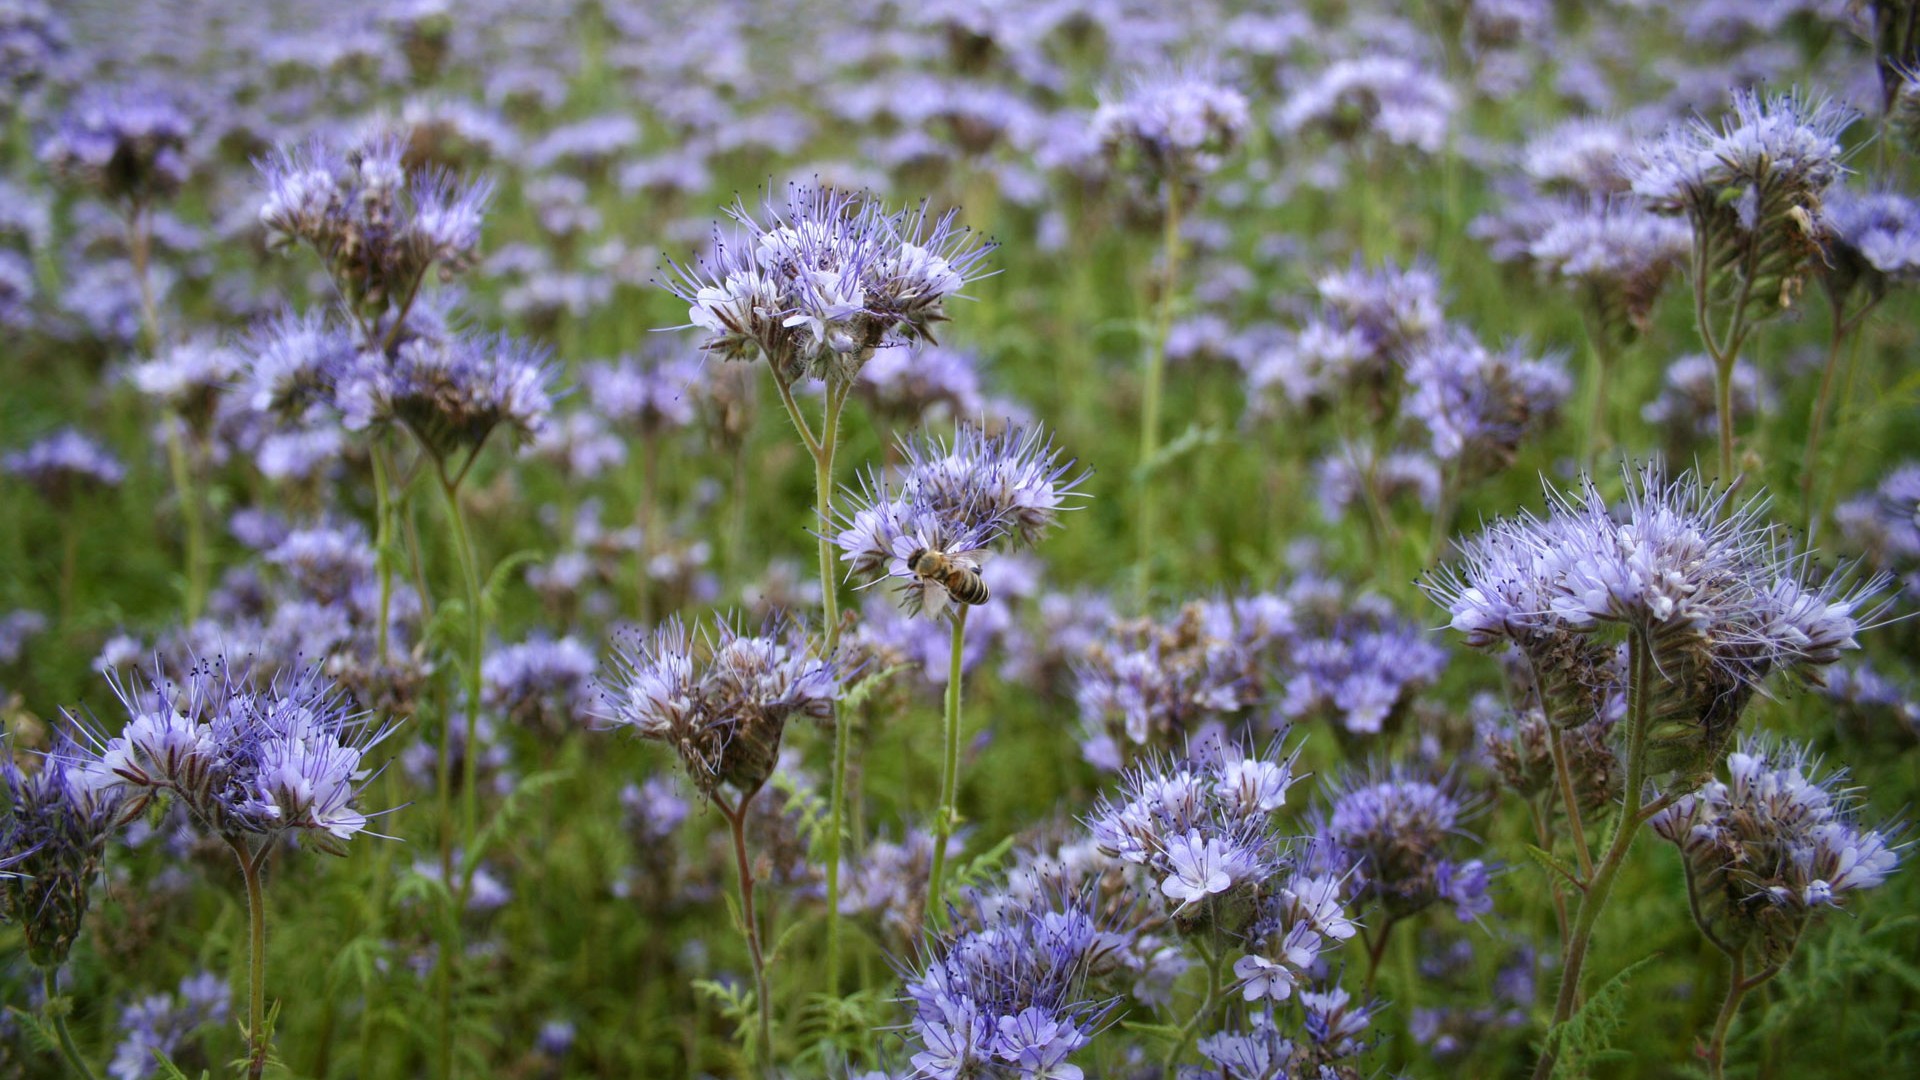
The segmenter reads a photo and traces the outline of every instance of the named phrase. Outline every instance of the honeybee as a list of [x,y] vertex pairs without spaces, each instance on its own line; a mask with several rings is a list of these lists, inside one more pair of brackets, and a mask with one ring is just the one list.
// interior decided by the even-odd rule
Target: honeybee
[[937,613],[946,597],[962,605],[976,606],[986,604],[990,598],[990,590],[981,575],[979,559],[970,553],[947,553],[919,546],[908,554],[905,561],[907,569],[925,584],[938,586],[940,592],[932,595],[925,606]]

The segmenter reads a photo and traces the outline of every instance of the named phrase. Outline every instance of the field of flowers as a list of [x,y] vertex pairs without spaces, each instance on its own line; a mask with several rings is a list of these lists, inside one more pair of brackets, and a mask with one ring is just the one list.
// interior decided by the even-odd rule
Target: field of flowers
[[1920,783],[1920,306],[1920,4],[1909,0],[1514,0],[1269,4],[1223,0],[337,0],[0,0],[0,1076],[93,1078],[826,1077],[841,1079],[1908,1076],[1920,1061],[1920,904],[1905,824]]

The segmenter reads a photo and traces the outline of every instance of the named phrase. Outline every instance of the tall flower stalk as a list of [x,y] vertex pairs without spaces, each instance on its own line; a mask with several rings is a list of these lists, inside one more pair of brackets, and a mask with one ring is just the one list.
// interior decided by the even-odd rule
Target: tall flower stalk
[[742,932],[753,968],[756,1010],[754,1061],[761,1073],[772,1075],[774,1051],[771,987],[767,976],[765,935],[756,901],[756,884],[746,837],[746,821],[753,802],[773,774],[787,721],[801,716],[825,723],[833,718],[840,685],[833,667],[813,655],[803,628],[776,616],[758,634],[748,635],[722,622],[716,636],[696,638],[674,617],[648,635],[622,641],[615,650],[615,678],[602,688],[601,718],[673,747],[689,780],[727,819],[736,863]]
[[[766,361],[785,410],[814,466],[815,521],[819,522],[816,550],[822,597],[820,656],[833,657],[841,623],[828,527],[835,519],[834,472],[844,408],[861,368],[880,347],[934,340],[934,326],[947,320],[946,302],[981,274],[983,258],[993,249],[957,224],[955,210],[934,216],[925,205],[896,212],[861,194],[794,185],[780,198],[768,196],[757,216],[740,202],[728,211],[735,227],[725,235],[717,230],[709,256],[691,266],[676,266],[668,290],[689,304],[689,323],[707,335],[702,347],[721,358]],[[837,982],[840,965],[839,877],[847,798],[845,787],[850,740],[844,724],[836,724],[826,853],[828,970]],[[822,384],[824,400],[817,429],[797,400],[795,389],[809,380]]]
[[1159,464],[1167,344],[1179,295],[1183,212],[1196,202],[1204,181],[1239,144],[1251,122],[1246,99],[1237,91],[1215,83],[1196,72],[1165,71],[1139,77],[1113,100],[1104,102],[1092,117],[1093,132],[1116,169],[1157,195],[1163,228],[1160,249],[1162,268],[1155,318],[1142,368],[1140,452],[1134,480],[1136,491],[1135,527],[1139,542],[1135,585],[1137,606],[1144,608],[1151,589],[1151,559],[1158,534],[1157,499],[1153,477]]
[[1829,230],[1822,200],[1843,172],[1840,136],[1854,119],[1848,111],[1823,99],[1743,91],[1734,95],[1731,114],[1718,128],[1698,119],[1644,146],[1628,170],[1634,192],[1657,211],[1685,215],[1693,229],[1690,263],[1697,331],[1716,368],[1721,478],[1729,483],[1736,476],[1732,379],[1741,349],[1758,324],[1792,307],[1826,244]]
[[1750,737],[1727,759],[1727,780],[1711,779],[1653,819],[1654,832],[1679,847],[1685,865],[1690,909],[1701,934],[1728,959],[1728,986],[1705,1051],[1710,1077],[1724,1078],[1727,1038],[1744,997],[1769,981],[1789,962],[1808,926],[1827,909],[1840,907],[1852,893],[1880,885],[1898,866],[1903,848],[1889,840],[1896,828],[1870,828],[1860,821],[1860,792],[1847,786],[1845,769],[1827,770],[1801,746]]
[[256,678],[254,672],[231,670],[223,657],[201,661],[174,682],[157,671],[144,687],[117,684],[113,687],[130,719],[119,735],[107,739],[85,728],[89,742],[81,768],[88,783],[101,790],[124,792],[129,820],[153,798],[168,797],[183,809],[197,832],[230,848],[243,874],[249,918],[249,1011],[246,1067],[249,1080],[263,1076],[271,1055],[271,1020],[266,1001],[266,907],[262,873],[270,856],[289,836],[324,853],[345,856],[349,840],[367,830],[370,816],[359,808],[361,793],[374,776],[364,767],[364,756],[393,729],[349,710],[343,693],[316,669]]
[[981,568],[995,550],[1032,544],[1050,530],[1082,479],[1039,428],[1010,427],[995,436],[964,426],[950,442],[927,437],[900,442],[898,475],[870,472],[837,522],[823,523],[822,533],[841,549],[851,574],[871,581],[894,580],[908,612],[951,619],[952,635],[942,741],[941,804],[937,812],[927,911],[936,922],[943,920],[947,842],[957,826],[966,612],[991,600],[990,574]]
[[[1594,928],[1642,825],[1681,796],[1652,794],[1656,779],[1669,776],[1683,783],[1712,770],[1725,754],[1746,706],[1774,672],[1811,681],[1856,644],[1854,634],[1878,612],[1868,597],[1883,585],[1878,577],[1849,588],[1842,575],[1817,576],[1807,556],[1790,548],[1782,530],[1765,519],[1766,501],[1757,496],[1735,506],[1728,490],[1708,487],[1689,474],[1670,481],[1657,466],[1628,477],[1624,506],[1615,514],[1591,483],[1572,493],[1551,493],[1546,519],[1525,514],[1497,522],[1463,548],[1463,566],[1428,579],[1426,587],[1452,614],[1452,624],[1474,646],[1512,645],[1527,665],[1549,723],[1566,730],[1586,724],[1619,692],[1626,698],[1623,802],[1591,871],[1574,875],[1579,897],[1562,949],[1562,975],[1552,1021],[1557,1028],[1573,1017]],[[1534,1075],[1545,1080],[1556,1061],[1558,1031],[1551,1032]],[[1613,643],[1624,637],[1626,672],[1613,666]],[[1580,836],[1579,802],[1567,799],[1567,812]],[[1556,769],[1565,770],[1565,754],[1555,754]]]

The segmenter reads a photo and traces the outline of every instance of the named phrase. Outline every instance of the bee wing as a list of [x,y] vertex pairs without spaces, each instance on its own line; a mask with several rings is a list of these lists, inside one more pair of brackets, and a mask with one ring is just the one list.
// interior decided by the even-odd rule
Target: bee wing
[[980,571],[991,556],[990,549],[980,548],[962,552],[954,552],[949,555],[949,560],[958,567],[975,572]]
[[924,580],[920,585],[920,594],[921,606],[927,615],[937,618],[943,613],[950,599],[947,589],[939,583]]

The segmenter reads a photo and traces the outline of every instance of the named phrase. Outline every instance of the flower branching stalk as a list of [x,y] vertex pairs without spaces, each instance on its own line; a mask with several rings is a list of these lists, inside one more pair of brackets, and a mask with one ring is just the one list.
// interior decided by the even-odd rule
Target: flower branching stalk
[[45,1016],[55,1031],[61,1055],[70,1070],[82,1080],[96,1080],[95,1074],[86,1062],[70,1032],[66,1017],[71,1008],[71,1002],[59,994],[57,986],[58,968],[44,968],[42,972],[42,986],[45,1003]]
[[[1534,1075],[1541,1080],[1552,1074],[1561,1028],[1574,1014],[1593,931],[1640,829],[1725,759],[1745,708],[1775,673],[1815,684],[1879,615],[1883,576],[1850,583],[1848,573],[1820,574],[1770,519],[1763,495],[1732,503],[1730,488],[1711,488],[1689,474],[1670,481],[1658,466],[1628,476],[1624,507],[1617,511],[1589,482],[1575,493],[1549,492],[1549,515],[1501,519],[1463,547],[1464,566],[1428,579],[1424,587],[1452,613],[1452,624],[1475,646],[1511,645],[1527,660],[1549,721],[1572,731],[1604,715],[1610,702],[1624,689],[1625,782],[1611,835],[1590,868],[1571,876],[1580,896],[1563,944],[1562,975],[1547,1043]],[[1572,788],[1565,744],[1555,745],[1556,784],[1573,807]],[[1617,672],[1609,642],[1624,634],[1627,671]],[[1669,793],[1649,799],[1654,782],[1663,777]]]
[[936,926],[944,926],[946,915],[945,896],[948,842],[959,822],[957,806],[961,750],[963,664],[968,605],[958,605],[951,618],[951,639],[949,667],[943,714],[943,740],[940,802],[936,815],[932,863],[926,904],[929,919]]
[[755,973],[757,1008],[756,1063],[761,1070],[772,1070],[772,1000],[746,831],[751,802],[774,774],[787,721],[801,716],[822,724],[832,722],[841,690],[833,667],[816,656],[805,628],[776,617],[757,634],[747,634],[723,622],[714,636],[694,638],[677,618],[670,618],[645,636],[621,640],[616,649],[614,682],[603,684],[602,717],[674,749],[689,780],[729,822],[739,880],[742,928]]
[[1792,307],[1829,237],[1823,202],[1828,191],[1844,172],[1839,136],[1854,119],[1849,112],[1827,101],[1797,94],[1735,93],[1730,116],[1717,127],[1698,119],[1645,145],[1627,170],[1634,191],[1656,211],[1687,216],[1694,230],[1690,262],[1697,332],[1716,367],[1721,477],[1729,482],[1736,477],[1732,377],[1741,349],[1758,324]]
[[1169,182],[1166,187],[1162,256],[1164,263],[1157,316],[1147,353],[1143,383],[1140,446],[1135,481],[1139,493],[1135,521],[1139,543],[1135,573],[1135,607],[1145,612],[1151,592],[1152,558],[1158,537],[1156,475],[1161,447],[1161,417],[1167,343],[1170,336],[1179,285],[1180,258],[1181,198],[1178,184]]
[[721,796],[714,796],[713,802],[728,822],[736,863],[742,931],[748,946],[754,976],[756,1011],[754,1062],[764,1074],[771,1075],[774,1056],[772,1017],[772,997],[767,972],[762,933],[755,902],[755,882],[746,840],[746,821],[753,800],[765,784],[761,783],[742,792],[736,801],[730,803]]
[[[840,619],[827,530],[834,524],[833,473],[843,408],[862,367],[878,348],[934,339],[933,327],[948,319],[945,303],[981,273],[981,263],[995,245],[981,242],[956,223],[956,211],[933,215],[925,203],[909,210],[889,210],[867,195],[793,184],[782,199],[769,195],[758,217],[739,202],[727,212],[738,227],[733,236],[715,235],[711,255],[690,267],[676,265],[668,290],[689,304],[689,323],[707,333],[703,348],[726,359],[764,359],[770,367],[783,404],[813,462],[822,610],[818,656],[831,660],[837,647]],[[827,839],[827,948],[830,977],[837,982],[840,966],[839,868],[846,813],[847,736],[835,735]],[[795,401],[794,386],[805,378],[824,384],[825,401],[820,428],[816,433]]]
[[1759,736],[1746,738],[1726,761],[1726,780],[1711,779],[1679,799],[1653,822],[1653,830],[1680,850],[1686,874],[1689,909],[1702,936],[1728,958],[1728,987],[1704,1054],[1714,1080],[1724,1076],[1727,1037],[1744,997],[1779,973],[1791,960],[1808,927],[1828,909],[1841,906],[1851,893],[1878,886],[1899,866],[1904,846],[1890,842],[1899,826],[1869,827],[1861,822],[1862,793],[1848,784],[1845,769],[1822,771],[1821,763],[1800,746]]

